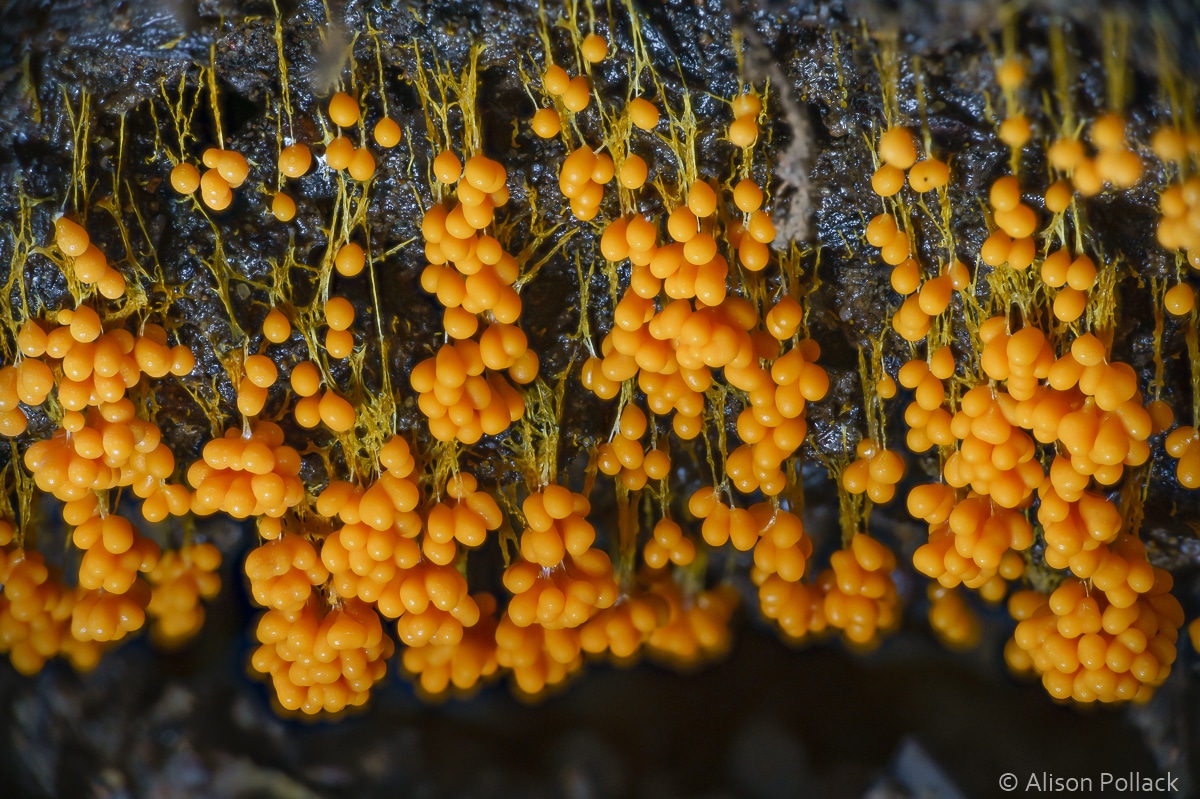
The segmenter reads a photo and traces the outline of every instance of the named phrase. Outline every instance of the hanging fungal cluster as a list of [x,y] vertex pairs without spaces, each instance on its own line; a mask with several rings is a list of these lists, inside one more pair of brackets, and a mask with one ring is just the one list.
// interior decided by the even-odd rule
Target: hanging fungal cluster
[[[175,646],[196,634],[221,583],[221,555],[195,520],[218,513],[246,522],[258,537],[240,566],[260,607],[251,669],[271,681],[280,707],[312,715],[362,705],[393,663],[429,697],[468,689],[505,672],[527,696],[563,682],[591,657],[653,657],[685,667],[725,652],[739,601],[794,641],[834,633],[867,647],[896,627],[903,612],[896,570],[927,576],[930,626],[950,645],[970,646],[980,637],[976,603],[1005,603],[1017,624],[1003,656],[1014,671],[1036,674],[1053,697],[1081,702],[1145,700],[1170,672],[1185,619],[1168,571],[1153,565],[1139,529],[1149,482],[1171,474],[1182,491],[1200,488],[1200,357],[1191,269],[1200,268],[1200,132],[1193,123],[1194,88],[1162,60],[1163,108],[1155,127],[1127,114],[1125,26],[1105,21],[1106,107],[1081,109],[1060,30],[1032,75],[1010,22],[1000,40],[986,106],[1009,159],[989,173],[986,204],[962,206],[958,151],[941,143],[928,124],[924,82],[892,37],[861,34],[874,59],[874,115],[856,134],[872,173],[855,241],[791,241],[776,224],[798,200],[779,191],[776,109],[792,100],[769,81],[746,76],[718,98],[687,86],[649,53],[637,11],[614,17],[575,7],[543,18],[538,57],[509,53],[529,102],[517,120],[482,113],[483,40],[446,61],[412,43],[385,51],[373,24],[341,54],[340,69],[309,104],[296,103],[281,20],[275,25],[280,83],[271,95],[272,144],[225,132],[216,62],[148,99],[159,198],[203,225],[202,288],[227,314],[215,339],[181,309],[191,284],[170,281],[152,252],[133,246],[121,196],[93,199],[87,97],[63,94],[72,121],[73,182],[51,205],[23,202],[14,231],[0,396],[0,431],[11,443],[0,513],[0,648],[24,674],[60,654],[82,670],[149,619],[155,640]],[[1122,284],[1146,282],[1092,219],[1093,202],[1134,193],[1157,201],[1160,267],[1149,280],[1158,341],[1149,361],[1121,360]],[[891,269],[877,296],[887,322],[828,347],[813,314],[824,248],[844,247],[868,270]],[[248,215],[276,233],[267,271],[248,278],[224,254]],[[814,469],[831,475],[842,524],[830,531],[805,523],[805,485]],[[879,533],[870,516],[899,497],[928,534],[916,543]],[[212,429],[198,439],[173,435],[165,397],[187,398]],[[1189,357],[1191,390],[1167,392],[1162,348],[1173,340]],[[48,303],[25,282],[36,261],[62,272],[58,302]],[[417,203],[406,240],[376,229],[380,213]],[[835,440],[814,441],[808,412],[825,404]],[[859,377],[854,410],[832,377]],[[397,281],[421,293],[389,304]],[[1193,426],[1174,426],[1190,398]],[[548,339],[546,319],[571,320]]]

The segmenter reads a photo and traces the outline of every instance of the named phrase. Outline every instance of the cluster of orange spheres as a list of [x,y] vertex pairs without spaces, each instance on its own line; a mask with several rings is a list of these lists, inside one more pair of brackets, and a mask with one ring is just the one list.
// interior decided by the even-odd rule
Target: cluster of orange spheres
[[869,244],[880,248],[882,260],[892,266],[890,281],[894,290],[906,298],[892,318],[892,326],[905,340],[915,342],[925,337],[930,330],[930,318],[944,313],[950,305],[953,290],[965,290],[970,284],[970,275],[965,265],[955,260],[939,276],[922,281],[922,267],[912,255],[912,246],[909,233],[900,229],[894,216],[886,212],[878,215],[869,222],[866,231],[866,238]]
[[85,416],[75,411],[64,413],[63,426],[49,438],[34,442],[26,451],[23,461],[39,489],[67,503],[63,514],[69,524],[79,524],[96,510],[95,492],[131,485],[135,494],[150,503],[142,505],[144,513],[151,522],[161,520],[167,514],[157,515],[161,509],[178,516],[187,512],[190,502],[186,489],[164,484],[174,471],[175,461],[171,450],[161,442],[157,425],[137,419],[132,401],[124,399],[115,403],[105,403]]
[[650,584],[650,592],[665,601],[668,607],[667,620],[652,632],[646,645],[650,653],[675,665],[682,667],[718,657],[727,651],[731,642],[730,620],[738,602],[738,594],[730,585],[722,585],[698,592],[693,596],[685,597],[673,579],[665,578]]
[[[339,134],[326,145],[325,157],[327,166],[338,171],[345,170],[355,181],[366,182],[374,176],[376,169],[375,159],[366,146],[355,147],[347,136]],[[328,108],[331,120],[340,127],[349,127],[357,124],[362,114],[358,102],[346,92],[336,92],[331,99]],[[398,141],[399,132],[384,124],[383,133],[383,141]]]
[[[319,515],[329,519],[337,518],[346,525],[362,525],[355,532],[355,537],[366,534],[367,529],[383,532],[395,529],[412,538],[421,528],[421,521],[415,510],[420,498],[419,490],[411,477],[411,465],[406,464],[396,468],[388,468],[367,489],[342,480],[332,480],[318,496],[315,509]],[[407,451],[407,443],[398,436],[392,438],[386,446]]]
[[[819,347],[813,339],[805,339],[773,361],[769,373],[753,373],[754,384],[749,389],[750,406],[742,410],[737,417],[737,433],[744,443],[732,451],[726,461],[726,473],[740,492],[748,494],[760,489],[766,496],[777,496],[788,484],[782,466],[804,443],[807,433],[805,414],[807,403],[824,399],[829,387],[828,374],[815,362],[819,355]],[[730,380],[736,385],[737,373]]]
[[355,599],[341,600],[338,607],[323,610],[315,599],[292,611],[270,610],[260,619],[256,633],[261,644],[251,658],[252,667],[260,673],[270,676],[278,701],[283,708],[313,715],[323,712],[338,713],[346,708],[366,704],[372,686],[386,675],[386,661],[394,652],[395,644],[384,632],[379,618],[371,607]]
[[931,156],[919,161],[915,140],[908,129],[903,127],[893,127],[881,134],[878,146],[878,153],[881,164],[872,175],[871,184],[873,192],[882,198],[896,195],[903,187],[907,170],[909,186],[916,192],[923,193],[945,187],[949,181],[949,169],[946,163]]
[[120,640],[128,634],[141,629],[145,621],[145,609],[150,599],[150,589],[144,581],[136,581],[126,594],[115,594],[97,590],[88,591],[77,598],[71,617],[71,633],[77,640],[106,642]]
[[732,105],[734,120],[730,125],[728,131],[728,140],[737,147],[744,148],[752,146],[757,139],[759,132],[757,120],[762,110],[762,105],[759,97],[751,93],[744,93],[733,100]]
[[548,688],[563,683],[568,676],[582,668],[581,647],[579,629],[571,627],[547,628],[537,624],[519,626],[508,613],[500,619],[495,632],[496,659],[498,664],[511,672],[512,683],[518,692],[531,696],[539,694]]
[[807,536],[799,515],[765,502],[755,504],[749,509],[758,526],[758,540],[755,545],[753,565],[751,576],[753,582],[761,587],[767,580],[776,577],[790,583],[799,582],[803,577],[813,549],[812,539]]
[[446,493],[448,499],[433,505],[428,513],[426,541],[442,545],[454,542],[464,547],[473,548],[481,546],[485,542],[488,531],[498,530],[504,518],[495,500],[486,492],[479,490],[478,482],[473,475],[463,472],[447,480]]
[[1130,701],[1145,702],[1169,674],[1176,655],[1176,641],[1185,616],[1179,603],[1169,592],[1172,582],[1168,572],[1154,568],[1153,587],[1129,606],[1113,605],[1101,591],[1090,591],[1084,582],[1070,577],[1049,596],[1031,591],[1016,592],[1009,600],[1010,613],[1019,623],[1005,650],[1006,661],[1014,671],[1039,674],[1048,693],[1058,699],[1073,699],[1080,703]]
[[127,283],[121,273],[111,266],[104,254],[95,244],[91,243],[89,235],[82,226],[64,216],[58,218],[55,222],[56,237],[55,242],[61,252],[69,258],[76,279],[86,285],[94,285],[101,295],[107,299],[118,299],[124,295]]
[[[601,344],[601,357],[591,357],[585,362],[582,372],[582,384],[602,399],[615,397],[624,381],[636,377],[647,394],[650,407],[657,414],[677,410],[673,422],[675,431],[681,438],[691,439],[700,433],[704,404],[703,393],[712,384],[712,368],[731,367],[753,368],[754,342],[747,331],[754,326],[758,316],[748,302],[734,297],[717,307],[694,309],[689,300],[675,299],[655,314],[654,302],[646,301],[638,312],[626,316],[622,308],[622,322],[607,334]],[[627,293],[623,301],[627,306],[640,299]],[[749,309],[748,315],[737,312]]]
[[1056,318],[1064,322],[1073,322],[1081,317],[1086,306],[1087,292],[1095,285],[1097,274],[1095,263],[1084,253],[1072,259],[1070,251],[1065,246],[1051,253],[1044,259],[1041,269],[1042,280],[1046,285],[1060,290],[1054,295],[1052,308]]
[[279,517],[304,500],[305,488],[299,477],[301,465],[299,452],[285,444],[282,429],[272,422],[259,421],[252,424],[247,436],[240,427],[230,428],[222,438],[212,439],[204,445],[201,458],[188,468],[187,479],[195,491],[192,501],[192,511],[200,516],[221,511],[239,519],[255,516]]
[[[79,566],[79,585],[90,591],[103,590],[107,595],[119,595],[130,593],[139,572],[149,572],[157,565],[162,551],[153,541],[140,535],[128,519],[111,513],[103,516],[93,515],[76,526],[72,535],[72,543],[84,553]],[[142,625],[140,621],[129,629],[136,629]]]
[[[336,433],[345,433],[353,428],[357,419],[357,413],[353,405],[332,388],[321,391],[322,378],[319,367],[313,361],[302,361],[293,367],[289,380],[292,389],[300,397],[293,409],[294,418],[301,427],[311,429],[323,423]],[[248,379],[242,383],[244,390],[247,385]]]
[[591,86],[587,77],[582,75],[572,77],[561,67],[557,65],[552,65],[543,73],[542,82],[543,88],[547,93],[560,99],[564,107],[573,113],[579,113],[585,110],[590,102],[591,96]]
[[[410,376],[411,385],[418,393],[418,405],[427,419],[433,436],[441,441],[457,440],[472,445],[484,435],[498,435],[523,416],[525,411],[524,398],[502,375],[494,372],[485,375],[487,365],[483,356],[484,345],[471,339],[449,342],[440,347],[436,355],[418,363]],[[520,344],[514,335],[507,351],[502,344],[487,350],[494,363],[503,363]],[[508,330],[520,333],[518,328],[507,326]],[[531,380],[537,375],[523,374]],[[525,341],[522,333],[518,340]]]
[[903,478],[906,468],[905,460],[895,451],[887,449],[868,439],[864,439],[856,446],[856,459],[846,466],[842,473],[841,479],[842,487],[851,494],[866,494],[871,501],[881,505],[894,499],[896,484]]
[[480,618],[476,624],[463,630],[462,639],[455,643],[433,646],[407,647],[402,654],[401,665],[405,672],[417,678],[420,689],[431,697],[442,694],[452,687],[461,692],[469,691],[497,672],[499,665],[496,652],[496,600],[491,594],[481,593],[473,596],[473,600],[480,610]]
[[570,153],[564,160],[560,169],[559,186],[562,195],[568,199],[572,213],[579,221],[589,221],[595,218],[598,213],[604,194],[604,185],[612,181],[616,173],[615,165],[611,156],[606,153],[596,153],[588,145],[583,145]]
[[204,624],[205,612],[200,600],[214,598],[221,588],[221,580],[218,572],[221,562],[220,551],[211,543],[187,544],[179,549],[164,552],[158,563],[146,576],[152,587],[151,598],[145,612],[152,617],[151,633],[157,641],[168,644],[185,641],[195,635]]
[[[424,228],[427,238],[426,253],[432,258],[443,263],[429,263],[422,272],[421,281],[423,289],[435,296],[444,307],[443,327],[452,338],[461,339],[472,337],[479,329],[478,314],[489,313],[500,324],[512,324],[519,317],[522,307],[519,296],[512,287],[519,275],[519,265],[491,235],[475,236],[473,230],[466,233],[470,239],[465,259],[446,265],[447,258],[441,254],[441,244],[446,243],[456,248],[461,246],[459,241],[446,242],[453,235],[444,231],[446,213],[443,206],[435,205],[426,215]],[[434,224],[442,225],[443,230],[435,229]]]
[[[1091,353],[1077,346],[1089,338],[1085,334],[1072,344],[1072,352],[1058,359],[1049,376],[1050,386],[1065,397],[1046,397],[1051,407],[1065,408],[1057,427],[1058,437],[1066,451],[1058,456],[1083,478],[1093,477],[1103,485],[1113,485],[1123,475],[1125,466],[1139,466],[1151,455],[1147,439],[1153,430],[1154,421],[1143,404],[1133,368],[1122,362],[1109,363],[1102,357],[1103,347],[1095,345]],[[1069,481],[1056,479],[1052,464],[1051,477],[1057,487],[1064,488]]]
[[[955,362],[952,351],[948,345],[933,351],[928,360],[912,359],[902,366],[897,375],[899,384],[914,392],[914,399],[906,406],[904,417],[909,429],[905,441],[912,452],[924,452],[935,446],[952,446],[955,440],[950,429],[952,417],[948,411],[942,407],[945,396],[944,380],[952,378],[955,370]],[[877,391],[882,398],[887,399],[896,395],[896,380],[886,375],[877,386]]]
[[167,346],[166,330],[152,323],[145,324],[142,336],[136,336],[124,329],[104,330],[97,312],[89,306],[82,305],[73,310],[65,309],[56,313],[59,326],[48,332],[32,319],[25,322],[18,337],[18,345],[26,359],[13,372],[12,388],[21,400],[29,405],[39,405],[54,384],[52,373],[47,365],[33,366],[39,358],[47,359],[60,368],[61,376],[57,381],[57,397],[60,405],[68,412],[80,412],[92,407],[122,402],[127,391],[140,381],[142,372],[156,379],[170,373],[180,376],[190,373],[195,365],[194,355],[186,345]]
[[[285,177],[294,179],[299,178],[307,174],[312,164],[312,155],[308,146],[300,142],[293,142],[282,149],[278,158],[277,166],[280,174]],[[288,222],[295,217],[296,207],[294,199],[283,191],[278,191],[272,199],[272,213],[280,222]]]
[[[997,63],[996,70],[997,83],[1011,104],[1014,100],[1015,93],[1025,81],[1026,71],[1023,62],[1018,57],[1008,57]],[[1022,113],[1013,113],[1001,122],[997,136],[1013,150],[1020,150],[1032,137],[1032,129],[1028,117]]]
[[1030,435],[1006,415],[1005,408],[1011,413],[1015,404],[1007,394],[992,391],[990,386],[980,384],[963,395],[960,409],[951,420],[951,433],[958,441],[958,448],[946,460],[943,471],[946,482],[956,488],[970,487],[977,493],[988,497],[1002,508],[1017,508],[1043,482],[1045,475],[1041,464],[1036,458],[1036,444]]
[[979,619],[966,603],[958,590],[931,583],[927,589],[927,593],[930,604],[928,616],[931,627],[940,639],[949,646],[955,648],[971,648],[979,642],[981,631]]
[[527,527],[520,536],[520,550],[522,559],[546,569],[556,568],[568,554],[576,558],[585,556],[595,541],[595,530],[585,517],[591,508],[586,498],[560,485],[550,484],[540,491],[531,492],[521,505]]
[[670,457],[666,451],[656,447],[646,450],[640,441],[647,431],[648,423],[645,413],[636,405],[630,403],[622,412],[617,433],[610,442],[602,443],[597,450],[597,460],[600,471],[608,476],[618,476],[621,483],[626,489],[633,491],[643,488],[648,480],[665,480],[670,470]]
[[898,594],[890,575],[896,566],[894,554],[881,543],[865,534],[854,534],[849,548],[839,550],[832,555],[830,561],[831,567],[817,576],[816,585],[824,597],[823,613],[826,624],[842,631],[848,640],[857,644],[866,644],[876,637],[877,631],[892,629],[897,623]]
[[[343,525],[325,537],[320,553],[322,562],[331,574],[334,588],[339,596],[355,597],[370,603],[380,601],[398,574],[417,565],[421,561],[422,553],[417,537],[421,530],[420,516],[412,511],[393,512],[393,524],[382,529],[364,523],[350,509],[361,502],[362,496],[346,498],[345,483],[339,483],[332,492],[327,489],[318,502],[318,513],[333,513],[342,517]],[[338,511],[329,506],[331,493],[346,501]],[[392,498],[391,505],[408,504],[402,497]],[[399,494],[408,490],[396,486],[391,489]]]
[[[1169,251],[1186,250],[1189,263],[1194,268],[1200,269],[1200,177],[1194,176],[1168,186],[1159,197],[1162,217],[1157,226],[1157,237],[1160,244]],[[1183,133],[1175,128],[1166,127],[1157,131],[1152,141],[1156,153],[1164,163],[1171,163],[1180,169],[1179,174],[1186,174],[1189,163],[1189,145],[1185,142]]]
[[[42,361],[36,358],[27,358],[15,365],[10,365],[0,368],[0,435],[15,437],[24,432],[28,424],[28,418],[19,403],[34,406],[41,405],[54,387],[54,377],[48,366]],[[35,323],[27,323],[24,329]]]
[[214,211],[224,211],[233,201],[233,189],[240,188],[248,177],[249,165],[243,155],[236,151],[209,147],[202,155],[202,162],[207,169],[202,173],[190,162],[182,161],[173,168],[170,177],[171,183],[176,192],[185,195],[192,194],[199,188],[204,204]]
[[928,542],[917,549],[913,557],[913,564],[918,571],[946,588],[953,588],[961,584],[976,590],[989,602],[1003,599],[1008,581],[1017,580],[1024,572],[1024,563],[1019,553],[1032,545],[1033,531],[1028,519],[1020,512],[999,506],[988,498],[972,493],[956,503],[954,488],[938,483],[915,487],[908,496],[909,511],[930,525]]
[[665,601],[653,593],[643,593],[630,596],[620,603],[599,612],[579,629],[579,641],[581,649],[591,655],[599,655],[609,651],[618,660],[634,657],[657,629],[667,622],[669,609]]
[[793,641],[799,641],[811,635],[818,635],[826,630],[828,626],[824,614],[824,599],[819,587],[801,581],[789,582],[776,573],[765,578],[758,587],[758,596],[760,608],[765,618],[772,620],[783,634]]
[[[325,538],[320,559],[332,577],[338,596],[355,597],[376,607],[388,618],[398,619],[397,632],[407,646],[452,646],[460,640],[464,629],[477,623],[480,611],[468,593],[465,578],[452,566],[458,551],[453,527],[446,538],[444,520],[433,510],[426,525],[414,510],[420,495],[410,476],[413,466],[404,441],[396,436],[385,445],[382,463],[387,469],[367,491],[337,480],[318,497],[317,512],[328,518],[339,517],[344,524]],[[469,505],[464,505],[461,513],[451,512],[450,522],[461,522],[464,528],[472,524],[498,523],[490,507],[474,498],[473,483],[466,475],[460,475],[458,492],[490,516],[485,520],[473,515]],[[421,544],[416,540],[423,527],[427,528]]]
[[303,535],[282,531],[266,543],[254,549],[247,555],[244,568],[251,585],[251,594],[258,604],[290,615],[300,613],[309,601],[313,586],[321,586],[330,576],[315,548]]
[[409,647],[438,646],[452,646],[461,641],[465,630],[477,624],[480,618],[480,608],[469,592],[466,579],[452,564],[438,564],[426,560],[399,572],[385,587],[375,605],[384,616],[397,619],[396,631],[400,641]]
[[74,606],[86,592],[82,587],[70,588],[64,585],[60,577],[47,566],[41,553],[27,550],[14,543],[14,528],[7,520],[0,520],[0,584],[5,585],[0,597],[0,654],[7,654],[14,668],[22,674],[31,675],[39,671],[47,660],[60,655],[67,657],[75,668],[82,671],[92,668],[98,661],[101,653],[100,643],[93,640],[84,641],[73,637],[70,627]]
[[1091,197],[1103,191],[1106,185],[1124,189],[1134,186],[1140,181],[1143,171],[1142,160],[1127,141],[1125,119],[1114,111],[1103,114],[1092,121],[1088,135],[1096,153],[1094,157],[1089,156],[1083,143],[1077,138],[1063,137],[1056,140],[1047,151],[1048,160],[1054,169],[1069,176],[1075,190],[1084,197]]
[[1061,492],[1051,481],[1039,489],[1040,503],[1037,516],[1042,527],[1047,548],[1044,557],[1048,566],[1061,569],[1069,568],[1080,577],[1088,578],[1092,577],[1108,550],[1105,545],[1117,538],[1122,522],[1120,510],[1105,497],[1095,492],[1077,489],[1072,492]]
[[750,551],[758,543],[760,528],[759,520],[749,510],[725,504],[721,499],[720,488],[703,486],[693,493],[688,502],[688,509],[692,516],[703,521],[700,534],[708,545],[715,548],[731,542],[738,551]]
[[238,386],[236,402],[239,411],[247,417],[257,416],[262,410],[268,398],[268,389],[275,384],[278,377],[278,370],[274,362],[267,355],[257,354],[246,357],[243,363],[243,377]]
[[981,259],[991,267],[1007,263],[1012,269],[1025,270],[1034,263],[1037,247],[1032,235],[1038,230],[1038,217],[1033,208],[1022,201],[1021,190],[1017,178],[1010,175],[997,179],[990,188],[989,199],[997,229],[985,240],[980,253]]
[[1176,468],[1176,476],[1181,485],[1187,488],[1194,489],[1200,487],[1200,434],[1194,426],[1180,426],[1171,432],[1166,439],[1165,445],[1168,453],[1178,460]]
[[518,628],[535,626],[547,629],[577,628],[599,610],[612,606],[618,596],[611,560],[603,550],[590,547],[579,555],[565,554],[552,570],[523,557],[509,566],[503,577],[504,586],[513,595],[506,612],[506,619]]
[[686,536],[678,523],[664,517],[657,522],[652,532],[652,536],[643,547],[643,561],[652,569],[664,568],[670,563],[681,566],[686,566],[694,561],[696,553],[695,543],[690,537]]
[[1048,378],[1056,360],[1054,351],[1041,328],[1030,325],[1010,334],[1007,318],[1003,315],[990,318],[980,325],[979,334],[984,346],[980,354],[980,364],[987,376],[994,381],[1005,381],[1008,395],[1018,401],[1029,401],[1037,394],[1040,380]]

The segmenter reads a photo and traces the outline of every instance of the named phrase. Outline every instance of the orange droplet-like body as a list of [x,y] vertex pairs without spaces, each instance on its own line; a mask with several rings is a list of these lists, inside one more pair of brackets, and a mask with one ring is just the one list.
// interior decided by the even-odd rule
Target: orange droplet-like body
[[181,162],[173,168],[170,178],[172,186],[179,194],[193,194],[200,186],[200,173],[194,165],[186,162]]
[[342,127],[349,127],[354,125],[358,122],[360,115],[360,108],[358,102],[351,96],[345,92],[340,91],[335,93],[330,100],[328,108],[330,119],[336,124]]

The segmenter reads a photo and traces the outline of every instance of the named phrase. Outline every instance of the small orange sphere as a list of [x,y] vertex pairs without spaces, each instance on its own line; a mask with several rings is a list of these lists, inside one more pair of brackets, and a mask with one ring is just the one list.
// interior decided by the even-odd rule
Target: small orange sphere
[[557,65],[551,65],[546,71],[543,76],[542,82],[544,90],[553,95],[561,95],[565,93],[570,83],[570,78],[567,72],[561,67]]
[[687,199],[687,206],[698,218],[706,218],[716,211],[716,195],[711,186],[702,180],[695,180],[689,188]]
[[344,297],[336,296],[331,298],[326,302],[324,310],[327,323],[334,331],[343,331],[348,329],[355,319],[355,311],[350,302]]
[[608,44],[604,38],[595,33],[591,33],[584,38],[581,44],[581,51],[585,59],[589,62],[594,64],[603,61],[607,54]]
[[274,197],[272,201],[272,213],[276,219],[282,222],[286,222],[290,221],[295,217],[296,211],[296,205],[294,200],[290,196],[282,192],[278,192]]
[[305,144],[295,143],[281,150],[278,163],[280,171],[286,176],[292,178],[297,178],[305,175],[311,166],[312,158],[310,149]]
[[1191,287],[1184,283],[1180,283],[1168,290],[1164,296],[1164,306],[1169,313],[1176,316],[1184,316],[1192,312],[1195,306],[1195,294]]
[[1093,122],[1089,132],[1089,138],[1097,149],[1103,151],[1120,149],[1125,146],[1125,121],[1117,112],[1109,112],[1099,117]]
[[335,257],[335,267],[340,274],[347,277],[354,277],[361,273],[365,265],[365,254],[363,248],[355,242],[348,242],[340,247]]
[[365,182],[369,180],[374,176],[376,169],[376,164],[374,158],[365,146],[360,148],[355,149],[347,170],[353,179],[360,182]]
[[1087,156],[1082,144],[1078,139],[1068,138],[1061,138],[1054,141],[1046,153],[1052,167],[1061,172],[1070,172]]
[[394,120],[389,117],[385,117],[376,124],[373,134],[375,141],[379,146],[389,149],[396,146],[399,142],[401,137],[401,130],[399,124]]
[[754,144],[759,134],[758,125],[753,116],[743,116],[735,119],[730,125],[728,131],[728,139],[735,147],[745,148]]
[[659,111],[655,105],[646,99],[639,97],[631,101],[628,107],[629,117],[634,126],[647,131],[654,129],[658,124],[660,116]]
[[354,425],[356,416],[353,406],[343,398],[331,391],[326,391],[319,402],[319,411],[321,420],[329,427],[336,432],[348,432]]
[[883,162],[900,170],[908,170],[916,161],[917,156],[915,142],[911,133],[907,128],[897,127],[888,130],[881,135],[878,149],[879,155]]
[[918,162],[911,167],[908,178],[910,186],[920,194],[946,186],[949,180],[949,170],[946,163],[936,158],[928,158]]
[[244,156],[237,152],[230,150],[221,151],[217,160],[216,169],[232,188],[239,188],[246,180],[249,170],[249,166]]
[[269,342],[278,344],[287,340],[291,334],[291,325],[286,316],[277,308],[272,308],[264,320],[262,328],[264,336]]
[[170,178],[172,186],[179,194],[190,194],[196,191],[200,184],[200,173],[194,165],[186,162],[181,162],[173,168]]
[[648,175],[648,167],[644,159],[635,154],[627,157],[621,166],[619,174],[619,181],[626,189],[635,190],[641,188],[644,184]]
[[889,197],[895,195],[903,188],[905,176],[903,170],[891,163],[883,163],[874,173],[871,179],[872,190],[881,197]]
[[302,361],[293,368],[290,378],[290,383],[294,391],[301,397],[309,397],[315,395],[320,388],[321,376],[317,366],[311,361]]
[[557,112],[551,108],[542,108],[535,113],[531,121],[531,126],[535,134],[539,137],[544,139],[548,139],[558,135],[561,130],[561,122]]
[[259,354],[250,356],[246,359],[244,367],[245,374],[252,384],[260,388],[268,388],[275,383],[278,375],[277,367],[267,356]]
[[585,110],[590,103],[591,93],[591,85],[585,76],[580,75],[570,80],[569,85],[562,95],[563,104],[570,112],[579,113]]
[[1024,66],[1020,60],[1014,57],[1010,57],[1001,62],[996,69],[997,84],[1004,90],[1015,90],[1024,82],[1026,74]]
[[989,192],[989,202],[996,211],[1012,211],[1021,201],[1021,195],[1020,186],[1017,178],[1011,175],[1006,175],[996,180],[992,185]]
[[229,185],[216,169],[211,169],[202,174],[200,186],[204,203],[213,210],[218,211],[226,209],[232,201],[232,192]]
[[348,138],[339,135],[331,140],[326,147],[325,156],[326,162],[330,168],[337,170],[344,170],[350,165],[355,153],[355,148]]
[[55,242],[61,251],[68,256],[79,257],[87,250],[90,243],[89,235],[81,225],[65,217],[59,217],[55,222],[56,235]]
[[734,187],[733,196],[735,205],[744,213],[752,213],[761,207],[763,200],[763,193],[760,187],[750,178],[744,178]]
[[451,185],[458,181],[462,173],[462,163],[450,149],[442,150],[433,160],[433,172],[437,179],[444,184]]
[[735,98],[732,102],[732,109],[735,118],[752,117],[757,117],[761,112],[762,106],[760,98],[757,95],[747,92]]
[[1032,135],[1031,123],[1025,115],[1017,115],[1006,119],[1001,123],[998,134],[999,138],[1012,149],[1020,149],[1029,141]]
[[329,116],[334,123],[342,127],[349,127],[354,125],[359,121],[360,111],[358,102],[347,93],[339,91],[333,95],[329,103]]
[[1069,207],[1073,196],[1073,189],[1071,183],[1063,178],[1050,185],[1045,194],[1044,199],[1047,210],[1053,213],[1062,213]]
[[870,220],[865,231],[865,235],[869,244],[876,247],[884,247],[895,239],[899,231],[895,218],[891,214],[881,213]]

